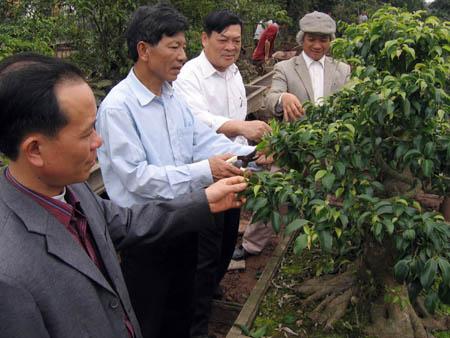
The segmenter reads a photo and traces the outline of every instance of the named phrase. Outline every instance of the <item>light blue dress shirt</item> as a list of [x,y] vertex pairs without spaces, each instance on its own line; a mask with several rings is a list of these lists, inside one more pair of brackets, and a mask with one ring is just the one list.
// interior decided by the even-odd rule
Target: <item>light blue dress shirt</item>
[[156,96],[142,84],[131,70],[126,78],[113,88],[101,104],[97,114],[96,128],[104,142],[97,152],[107,193],[113,201],[122,206],[127,207],[137,203],[144,203],[150,198],[160,198],[169,199],[210,185],[213,181],[208,159],[213,156],[226,153],[232,153],[236,155],[246,155],[253,151],[254,147],[240,145],[231,141],[223,135],[215,132],[205,124],[194,117],[187,105],[168,83],[164,83],[161,96]]

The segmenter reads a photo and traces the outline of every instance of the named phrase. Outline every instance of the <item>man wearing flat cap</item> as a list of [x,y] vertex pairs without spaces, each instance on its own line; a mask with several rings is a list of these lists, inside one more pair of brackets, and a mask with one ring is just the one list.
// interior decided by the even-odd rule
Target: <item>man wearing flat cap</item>
[[300,55],[275,65],[272,86],[266,98],[266,105],[271,113],[287,121],[294,121],[304,115],[303,104],[307,100],[319,105],[323,98],[336,92],[346,83],[350,75],[350,66],[327,56],[331,42],[335,37],[336,23],[328,14],[315,11],[305,15],[299,22],[300,30],[297,35],[297,42],[304,48]]

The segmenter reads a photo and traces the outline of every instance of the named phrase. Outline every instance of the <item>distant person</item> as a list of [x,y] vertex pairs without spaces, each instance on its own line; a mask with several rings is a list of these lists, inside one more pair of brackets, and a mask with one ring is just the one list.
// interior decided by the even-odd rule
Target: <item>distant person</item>
[[27,54],[11,56],[0,63],[0,150],[9,160],[9,166],[0,172],[0,336],[7,338],[79,338],[83,337],[120,338],[143,338],[132,307],[117,257],[116,251],[144,244],[156,245],[186,232],[196,232],[203,227],[214,227],[210,213],[241,206],[234,196],[236,191],[245,188],[240,177],[230,178],[202,190],[187,194],[171,201],[149,200],[145,205],[123,208],[97,196],[85,182],[95,161],[97,148],[101,146],[102,140],[95,130],[96,104],[92,91],[78,68],[61,60],[43,56]]
[[335,21],[327,14],[315,11],[307,14],[299,21],[300,30],[297,35],[297,42],[302,46],[303,50],[301,54],[291,59],[277,63],[274,68],[274,73],[271,87],[266,97],[266,108],[274,115],[282,118],[286,121],[294,121],[304,115],[303,104],[306,100],[319,105],[323,98],[341,89],[350,77],[350,66],[327,56],[331,42],[335,38],[336,26]]
[[264,30],[265,21],[264,20],[260,20],[257,25],[255,31],[254,36],[253,40],[254,38],[255,47],[256,47],[259,41],[261,35]]
[[358,20],[357,18],[358,24],[360,24],[366,22],[368,19],[367,13],[364,11],[358,16]]
[[[235,63],[238,58],[241,45],[242,21],[237,15],[227,10],[210,12],[205,18],[202,35],[203,50],[199,56],[189,61],[183,66],[177,79],[174,83],[174,87],[177,92],[182,93],[192,113],[201,120],[215,132],[225,135],[231,140],[237,143],[247,145],[249,141],[259,142],[263,136],[271,130],[269,125],[262,121],[245,121],[247,114],[247,102],[244,84],[238,68]],[[217,288],[228,268],[236,242],[238,234],[240,211],[235,209],[224,213],[226,224],[221,231],[221,236],[209,230],[200,233],[200,240],[211,243],[207,246],[199,246],[197,293],[195,317],[191,331],[192,336],[208,335],[208,322],[213,292]],[[208,278],[202,276],[214,276],[214,283]],[[218,260],[219,264],[213,263]]]
[[252,55],[252,63],[258,68],[258,72],[262,73],[263,69],[263,65],[267,63],[271,57],[274,52],[274,48],[275,40],[279,31],[279,26],[275,23],[270,23],[267,27],[262,33],[259,40],[257,45]]

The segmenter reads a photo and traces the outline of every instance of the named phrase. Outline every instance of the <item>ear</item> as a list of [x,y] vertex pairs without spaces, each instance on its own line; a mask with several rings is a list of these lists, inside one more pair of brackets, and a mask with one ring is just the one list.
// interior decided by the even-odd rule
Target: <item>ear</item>
[[202,34],[201,39],[203,48],[206,48],[207,47],[209,38],[206,32],[202,32]]
[[150,47],[149,44],[146,43],[142,41],[139,41],[137,44],[137,51],[139,59],[143,61],[147,62],[149,58]]
[[24,159],[25,159],[33,166],[41,168],[45,162],[42,153],[41,148],[43,144],[43,137],[40,135],[28,135],[23,141],[20,146],[20,151]]

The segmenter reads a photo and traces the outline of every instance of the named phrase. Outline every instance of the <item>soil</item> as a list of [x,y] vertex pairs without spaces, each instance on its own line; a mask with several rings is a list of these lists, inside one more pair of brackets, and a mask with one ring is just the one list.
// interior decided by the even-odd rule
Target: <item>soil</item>
[[[240,271],[238,270],[228,271],[220,284],[224,293],[222,299],[216,302],[213,307],[213,312],[212,319],[209,326],[210,334],[214,335],[218,338],[224,338],[230,329],[232,324],[237,317],[241,307],[246,301],[264,269],[278,243],[279,239],[277,235],[273,234],[269,242],[262,252],[258,255],[251,256],[246,259],[245,270]],[[242,236],[246,226],[249,222],[250,218],[248,214],[242,213],[241,219],[238,244],[242,243]]]

